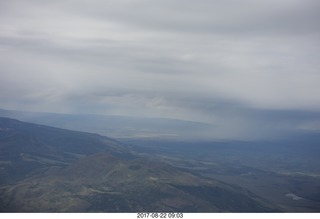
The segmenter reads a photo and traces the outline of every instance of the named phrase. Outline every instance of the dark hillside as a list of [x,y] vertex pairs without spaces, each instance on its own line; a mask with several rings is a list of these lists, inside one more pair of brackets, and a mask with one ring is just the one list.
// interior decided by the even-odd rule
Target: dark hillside
[[22,122],[6,118],[0,118],[0,176],[1,180],[0,189],[0,211],[5,212],[128,212],[151,211],[161,212],[165,211],[202,212],[264,212],[277,211],[280,209],[252,193],[244,189],[212,179],[205,178],[157,160],[140,156],[132,151],[129,147],[109,138],[94,134],[79,132]]

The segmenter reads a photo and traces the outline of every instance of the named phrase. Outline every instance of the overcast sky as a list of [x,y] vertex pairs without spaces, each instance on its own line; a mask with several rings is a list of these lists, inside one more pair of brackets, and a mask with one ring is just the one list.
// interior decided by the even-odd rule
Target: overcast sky
[[214,135],[231,137],[235,135],[255,135],[264,132],[292,129],[320,130],[320,1],[316,0],[137,0],[30,0],[23,1],[12,0],[0,0],[0,108],[23,110],[68,113],[89,113],[174,118],[211,123],[218,127]]

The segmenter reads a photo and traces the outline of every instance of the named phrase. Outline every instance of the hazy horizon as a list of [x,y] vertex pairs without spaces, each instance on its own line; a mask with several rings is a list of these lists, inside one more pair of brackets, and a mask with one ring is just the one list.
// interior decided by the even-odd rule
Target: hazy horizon
[[303,131],[310,132],[320,132],[320,68],[319,64],[320,52],[320,2],[315,0],[258,1],[254,0],[235,1],[210,0],[192,1],[171,0],[165,1],[130,0],[88,1],[41,1],[37,0],[23,1],[0,1],[0,48],[1,52],[0,95],[0,108],[24,111],[75,114],[92,114],[155,118],[165,118],[208,123],[214,127],[210,132],[201,134],[227,139],[256,137],[265,138],[272,136]]

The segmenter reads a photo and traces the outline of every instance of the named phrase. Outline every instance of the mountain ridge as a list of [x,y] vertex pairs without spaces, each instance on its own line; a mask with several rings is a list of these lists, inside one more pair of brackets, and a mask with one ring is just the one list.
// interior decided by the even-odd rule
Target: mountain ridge
[[212,125],[207,123],[165,118],[155,118],[151,117],[149,118],[112,115],[79,114],[69,114],[19,111],[0,109],[0,116],[9,117],[29,122],[73,130],[88,132],[88,131],[105,135],[115,138],[162,138],[175,139],[195,137],[193,133],[207,132],[213,129]]
[[198,176],[163,162],[141,156],[133,151],[129,147],[109,138],[94,134],[66,130],[22,122],[5,118],[0,118],[0,149],[7,149],[0,157],[0,174],[2,181],[0,185],[0,212],[136,212],[140,211],[175,212],[179,211],[188,212],[274,212],[280,209],[254,194],[242,188],[219,181]]

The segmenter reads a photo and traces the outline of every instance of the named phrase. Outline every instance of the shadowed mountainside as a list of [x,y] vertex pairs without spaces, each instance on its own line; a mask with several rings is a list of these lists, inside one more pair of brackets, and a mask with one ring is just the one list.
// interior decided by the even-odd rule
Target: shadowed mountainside
[[0,175],[1,173],[0,183],[9,183],[23,178],[40,170],[53,166],[65,166],[78,159],[87,155],[102,152],[107,152],[124,156],[133,156],[128,147],[112,139],[100,135],[61,129],[35,124],[20,122],[21,121],[5,118],[0,118],[0,167]]
[[270,204],[251,192],[240,187],[212,179],[198,176],[165,163],[144,158],[133,152],[129,147],[109,138],[94,134],[66,130],[22,122],[6,118],[0,118],[0,147],[1,151],[0,162],[1,175],[0,194],[0,211],[5,212],[121,212],[158,211],[209,212],[263,212],[278,211],[277,207]]

